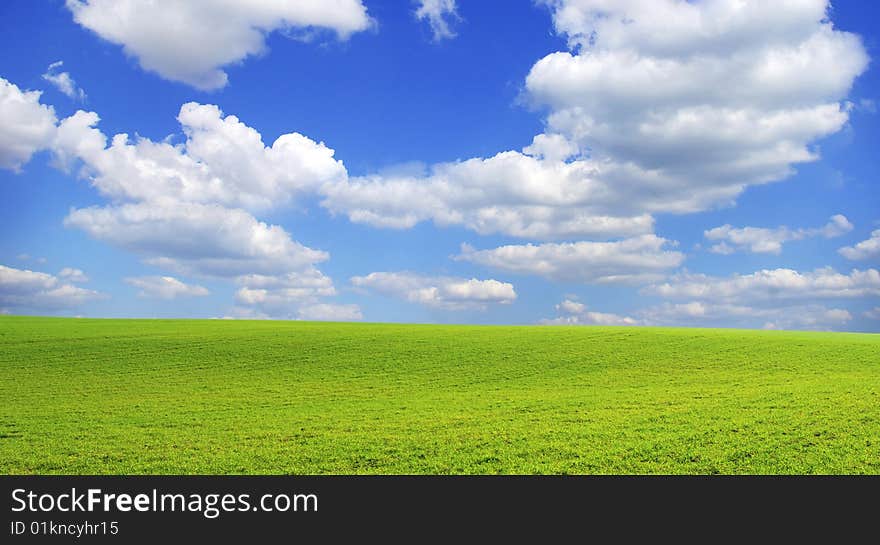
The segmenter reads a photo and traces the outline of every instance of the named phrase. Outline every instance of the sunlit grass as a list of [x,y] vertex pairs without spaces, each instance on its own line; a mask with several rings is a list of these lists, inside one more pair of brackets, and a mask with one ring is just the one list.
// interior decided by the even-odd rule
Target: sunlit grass
[[880,335],[688,329],[577,327],[499,327],[235,321],[102,320],[1,317],[0,326],[0,471],[8,473],[880,473]]

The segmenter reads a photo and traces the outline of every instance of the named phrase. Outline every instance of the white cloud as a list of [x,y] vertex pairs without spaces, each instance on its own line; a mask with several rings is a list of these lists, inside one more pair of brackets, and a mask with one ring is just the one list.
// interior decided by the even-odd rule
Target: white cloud
[[728,255],[732,254],[737,251],[735,248],[729,245],[724,241],[721,242],[710,247],[710,251],[717,254],[724,255]]
[[764,329],[797,329],[820,330],[832,330],[843,326],[853,318],[850,312],[844,309],[829,309],[822,307],[809,307],[805,309],[790,310],[786,315],[764,323]]
[[28,161],[34,153],[49,146],[55,134],[56,115],[53,108],[40,103],[41,91],[23,91],[14,84],[0,77],[0,167],[17,171]]
[[69,282],[80,283],[84,283],[89,281],[87,276],[82,270],[74,268],[65,267],[59,272],[58,276],[64,280]]
[[690,213],[732,204],[747,186],[780,180],[792,174],[793,165],[817,159],[816,141],[841,129],[848,119],[848,106],[843,102],[855,78],[866,69],[868,58],[858,36],[835,30],[826,17],[827,1],[781,2],[736,1],[686,2],[667,0],[557,0],[549,1],[558,33],[569,38],[571,51],[552,53],[535,63],[526,80],[527,97],[549,108],[545,132],[520,152],[506,151],[489,158],[477,158],[435,165],[426,176],[370,176],[328,185],[323,204],[332,212],[346,214],[351,221],[386,228],[407,228],[426,220],[441,226],[462,225],[481,234],[497,233],[530,239],[614,238],[652,233],[654,213]]
[[557,311],[570,315],[574,315],[583,313],[587,308],[585,304],[567,299],[561,303],[556,306]]
[[293,270],[303,270],[330,257],[327,253],[309,248],[293,240],[282,227],[261,222],[243,210],[225,208],[219,205],[188,203],[138,203],[71,210],[64,222],[66,226],[79,228],[94,238],[142,255],[148,263],[185,274],[194,274],[222,277],[233,277],[249,274],[280,274]]
[[139,294],[140,297],[156,298],[170,300],[180,297],[191,297],[206,296],[210,293],[204,286],[187,284],[171,276],[145,276],[139,277],[126,278],[125,281],[132,286],[141,290]]
[[[94,238],[138,254],[148,264],[180,274],[226,278],[238,284],[236,312],[245,317],[296,317],[299,309],[318,304],[318,298],[335,295],[332,281],[314,266],[330,257],[327,253],[298,244],[283,227],[259,221],[251,212],[288,204],[296,195],[315,190],[319,185],[348,176],[343,165],[333,158],[334,151],[297,133],[281,135],[271,146],[264,145],[260,134],[231,115],[226,116],[215,106],[189,103],[182,106],[178,117],[187,141],[179,145],[139,138],[132,143],[124,133],[109,139],[95,126],[99,120],[96,113],[79,111],[60,123],[52,145],[58,166],[67,169],[80,165],[79,172],[103,195],[112,201],[109,205],[70,210],[64,225],[81,229]],[[146,295],[168,298],[180,295],[200,295],[204,287],[184,285],[171,276],[129,280]]]
[[587,306],[581,303],[569,300],[565,300],[556,306],[557,311],[563,315],[553,319],[542,319],[540,323],[548,325],[591,325],[624,326],[642,325],[642,321],[636,319],[631,317],[618,315],[617,314],[588,311]]
[[758,327],[777,329],[807,329],[826,330],[839,329],[852,319],[851,311],[844,308],[830,308],[821,303],[828,300],[859,300],[880,296],[880,272],[874,269],[861,270],[855,269],[848,274],[839,273],[827,266],[807,273],[788,269],[761,270],[750,274],[721,277],[686,272],[674,276],[667,282],[646,287],[640,291],[642,295],[657,296],[671,300],[636,312],[637,316],[649,325],[689,326]]
[[610,2],[603,0],[562,0],[550,2],[557,32],[568,37],[572,51],[553,53],[534,64],[525,84],[533,100],[549,106],[548,130],[561,133],[607,165],[612,177],[623,176],[621,192],[641,188],[648,193],[645,197],[633,196],[651,209],[678,212],[694,211],[730,202],[748,185],[778,180],[790,174],[792,165],[817,158],[809,143],[840,129],[847,120],[846,107],[841,104],[855,78],[866,69],[868,58],[857,36],[835,30],[826,19],[827,1],[782,2],[734,1],[691,2],[640,0]]
[[659,324],[670,325],[698,322],[713,318],[720,319],[751,317],[756,313],[755,309],[743,305],[706,303],[699,301],[692,301],[684,303],[667,303],[642,310],[641,314],[647,317],[648,322]]
[[364,276],[358,276],[351,278],[352,285],[374,291],[381,294],[428,306],[450,310],[477,309],[485,308],[489,304],[508,304],[513,302],[517,296],[513,285],[492,279],[484,280],[444,277],[430,277],[408,272],[374,272]]
[[698,327],[735,327],[773,329],[830,330],[842,327],[853,318],[846,309],[830,308],[815,304],[799,304],[792,306],[755,307],[732,303],[715,303],[699,301],[693,301],[685,303],[667,303],[641,310],[638,314],[646,325]]
[[297,133],[283,134],[270,146],[264,145],[260,134],[231,115],[225,116],[217,106],[188,103],[181,107],[178,119],[187,137],[185,143],[177,146],[141,138],[131,142],[126,134],[116,134],[107,147],[107,138],[95,125],[100,121],[96,113],[80,111],[60,123],[54,149],[61,163],[69,165],[77,158],[84,164],[83,173],[102,194],[115,201],[182,202],[214,203],[257,210],[287,204],[295,195],[347,175],[343,164],[333,158],[334,151]]
[[451,38],[457,36],[450,26],[452,21],[459,19],[455,0],[416,0],[418,7],[415,12],[416,18],[423,21],[427,21],[430,26],[435,41]]
[[285,290],[291,298],[302,299],[320,296],[331,296],[336,294],[331,279],[312,267],[303,271],[276,275],[275,276],[256,274],[243,275],[237,278],[237,283],[250,289],[271,290]]
[[752,227],[734,228],[728,224],[705,231],[704,235],[707,239],[721,242],[712,246],[709,251],[725,255],[738,251],[749,251],[755,253],[766,253],[779,254],[785,242],[820,236],[827,238],[832,238],[840,236],[852,230],[853,226],[845,216],[839,214],[831,217],[829,221],[825,226],[818,228],[810,228],[790,229],[784,226],[773,228],[764,228]]
[[[320,306],[319,298],[336,295],[332,281],[314,266],[330,257],[326,252],[311,249],[293,240],[284,228],[259,221],[250,211],[285,205],[298,194],[314,191],[320,185],[348,177],[343,164],[333,158],[334,151],[297,133],[281,135],[271,146],[264,145],[260,134],[231,115],[226,117],[215,105],[183,104],[178,117],[187,139],[179,145],[139,138],[133,143],[122,133],[109,140],[95,125],[100,121],[96,113],[79,111],[55,125],[54,113],[49,109],[52,127],[50,142],[58,166],[67,170],[79,165],[79,171],[111,204],[71,210],[63,223],[82,230],[94,238],[138,254],[146,263],[181,274],[233,279],[240,287],[235,297],[242,315],[254,317],[294,317],[332,308]],[[168,275],[127,279],[146,296],[165,298],[206,295],[204,287],[187,285]],[[86,280],[81,271],[66,269],[59,274],[72,282]],[[13,84],[8,87],[40,108],[38,93],[22,94]],[[338,311],[353,317],[350,307],[338,304]]]
[[875,320],[880,320],[880,306],[879,306],[864,312],[863,315],[867,318]]
[[[321,203],[332,212],[346,214],[351,221],[382,228],[406,229],[429,219],[439,226],[462,225],[482,235],[498,233],[524,238],[545,239],[633,236],[652,232],[654,220],[649,214],[620,201],[620,196],[596,179],[595,175],[600,166],[583,161],[568,163],[541,159],[516,152],[504,152],[487,159],[477,158],[459,162],[434,165],[429,176],[367,176],[327,185],[321,189],[326,199]],[[536,154],[564,154],[547,141],[539,140],[527,149]]]
[[12,268],[0,265],[0,308],[7,312],[52,312],[76,307],[87,302],[103,297],[100,293],[65,283],[57,277],[46,273]]
[[67,0],[66,4],[76,22],[106,40],[122,46],[127,54],[136,58],[143,69],[157,73],[167,79],[182,82],[202,90],[217,89],[226,86],[228,77],[223,67],[266,52],[265,37],[275,30],[305,33],[323,29],[332,30],[343,40],[354,33],[368,29],[373,24],[361,0],[301,0],[294,2],[283,0],[160,0],[146,2],[141,0]]
[[872,231],[870,238],[860,242],[853,246],[840,248],[838,251],[841,255],[850,260],[864,260],[880,258],[880,229]]
[[578,154],[579,150],[576,145],[560,134],[537,134],[533,139],[532,144],[523,148],[522,154],[540,159],[545,159],[552,163],[561,161],[565,161]]
[[78,87],[76,83],[68,72],[63,72],[59,71],[63,65],[63,61],[58,61],[49,65],[46,72],[41,77],[50,83],[63,93],[72,99],[82,101],[86,100],[86,95],[84,91]]
[[334,304],[322,303],[303,307],[298,310],[297,316],[299,320],[318,321],[356,321],[364,319],[360,309],[356,304]]
[[762,270],[746,275],[733,275],[729,277],[715,277],[702,274],[683,273],[675,276],[668,282],[647,287],[642,290],[643,294],[673,299],[693,299],[740,304],[747,302],[772,302],[776,304],[786,301],[797,301],[833,298],[860,298],[880,295],[880,272],[874,269],[861,270],[855,269],[848,275],[839,273],[830,268],[824,268],[802,273],[794,270],[781,268],[772,270]]
[[238,277],[235,282],[241,286],[234,296],[238,304],[251,308],[266,316],[290,318],[298,315],[298,312],[307,306],[315,306],[319,298],[335,296],[336,292],[332,280],[312,266],[301,271],[274,275],[251,274]]
[[620,241],[606,242],[547,243],[538,245],[510,245],[488,250],[476,250],[467,245],[462,245],[462,253],[455,258],[511,273],[536,275],[558,281],[606,284],[618,283],[629,284],[646,283],[664,278],[669,270],[679,266],[684,260],[683,253],[668,250],[667,246],[673,245],[672,241],[653,235],[644,235]]
[[282,227],[258,221],[250,212],[240,208],[261,209],[289,202],[295,194],[346,174],[343,164],[333,159],[333,151],[296,133],[281,135],[270,148],[263,144],[260,134],[233,116],[225,116],[215,105],[183,104],[178,118],[188,139],[178,146],[141,138],[132,144],[124,133],[115,136],[108,147],[106,135],[93,126],[100,120],[96,114],[80,111],[60,123],[53,148],[61,164],[69,166],[81,161],[81,174],[115,204],[71,211],[64,224],[84,230],[93,237],[140,254],[148,263],[181,273],[233,278],[248,274],[275,275],[306,270],[328,258],[328,254],[298,244]]
[[582,303],[566,300],[556,306],[558,317],[541,320],[541,324],[556,325],[668,326],[685,327],[733,327],[779,329],[831,330],[842,327],[852,319],[850,312],[844,309],[829,308],[815,304],[799,304],[792,306],[753,307],[741,304],[694,301],[682,303],[665,303],[635,311],[634,317],[610,313],[590,311]]

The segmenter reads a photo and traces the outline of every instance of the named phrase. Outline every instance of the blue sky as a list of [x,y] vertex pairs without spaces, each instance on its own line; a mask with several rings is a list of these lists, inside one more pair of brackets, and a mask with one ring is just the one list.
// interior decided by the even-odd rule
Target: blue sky
[[341,0],[337,2],[157,2],[86,0],[31,2],[12,0],[0,6],[0,223],[0,311],[16,314],[112,317],[222,317],[426,322],[665,325],[880,331],[880,208],[878,140],[877,8],[867,2],[806,0],[792,3],[565,0],[523,2]]

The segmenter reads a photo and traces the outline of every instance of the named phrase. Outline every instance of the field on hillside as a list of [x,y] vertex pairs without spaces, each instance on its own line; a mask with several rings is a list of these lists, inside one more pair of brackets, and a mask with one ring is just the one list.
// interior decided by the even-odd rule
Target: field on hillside
[[233,321],[107,320],[0,317],[0,473],[123,473],[272,473],[880,473],[880,335],[609,327],[498,327]]

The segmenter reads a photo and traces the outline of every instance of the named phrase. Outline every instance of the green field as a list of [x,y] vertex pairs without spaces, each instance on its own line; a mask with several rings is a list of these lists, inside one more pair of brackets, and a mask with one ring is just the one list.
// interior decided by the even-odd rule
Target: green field
[[270,473],[880,473],[880,335],[689,329],[589,327],[497,327],[245,321],[109,320],[0,317],[0,472],[9,474],[48,473],[91,474],[118,473]]

